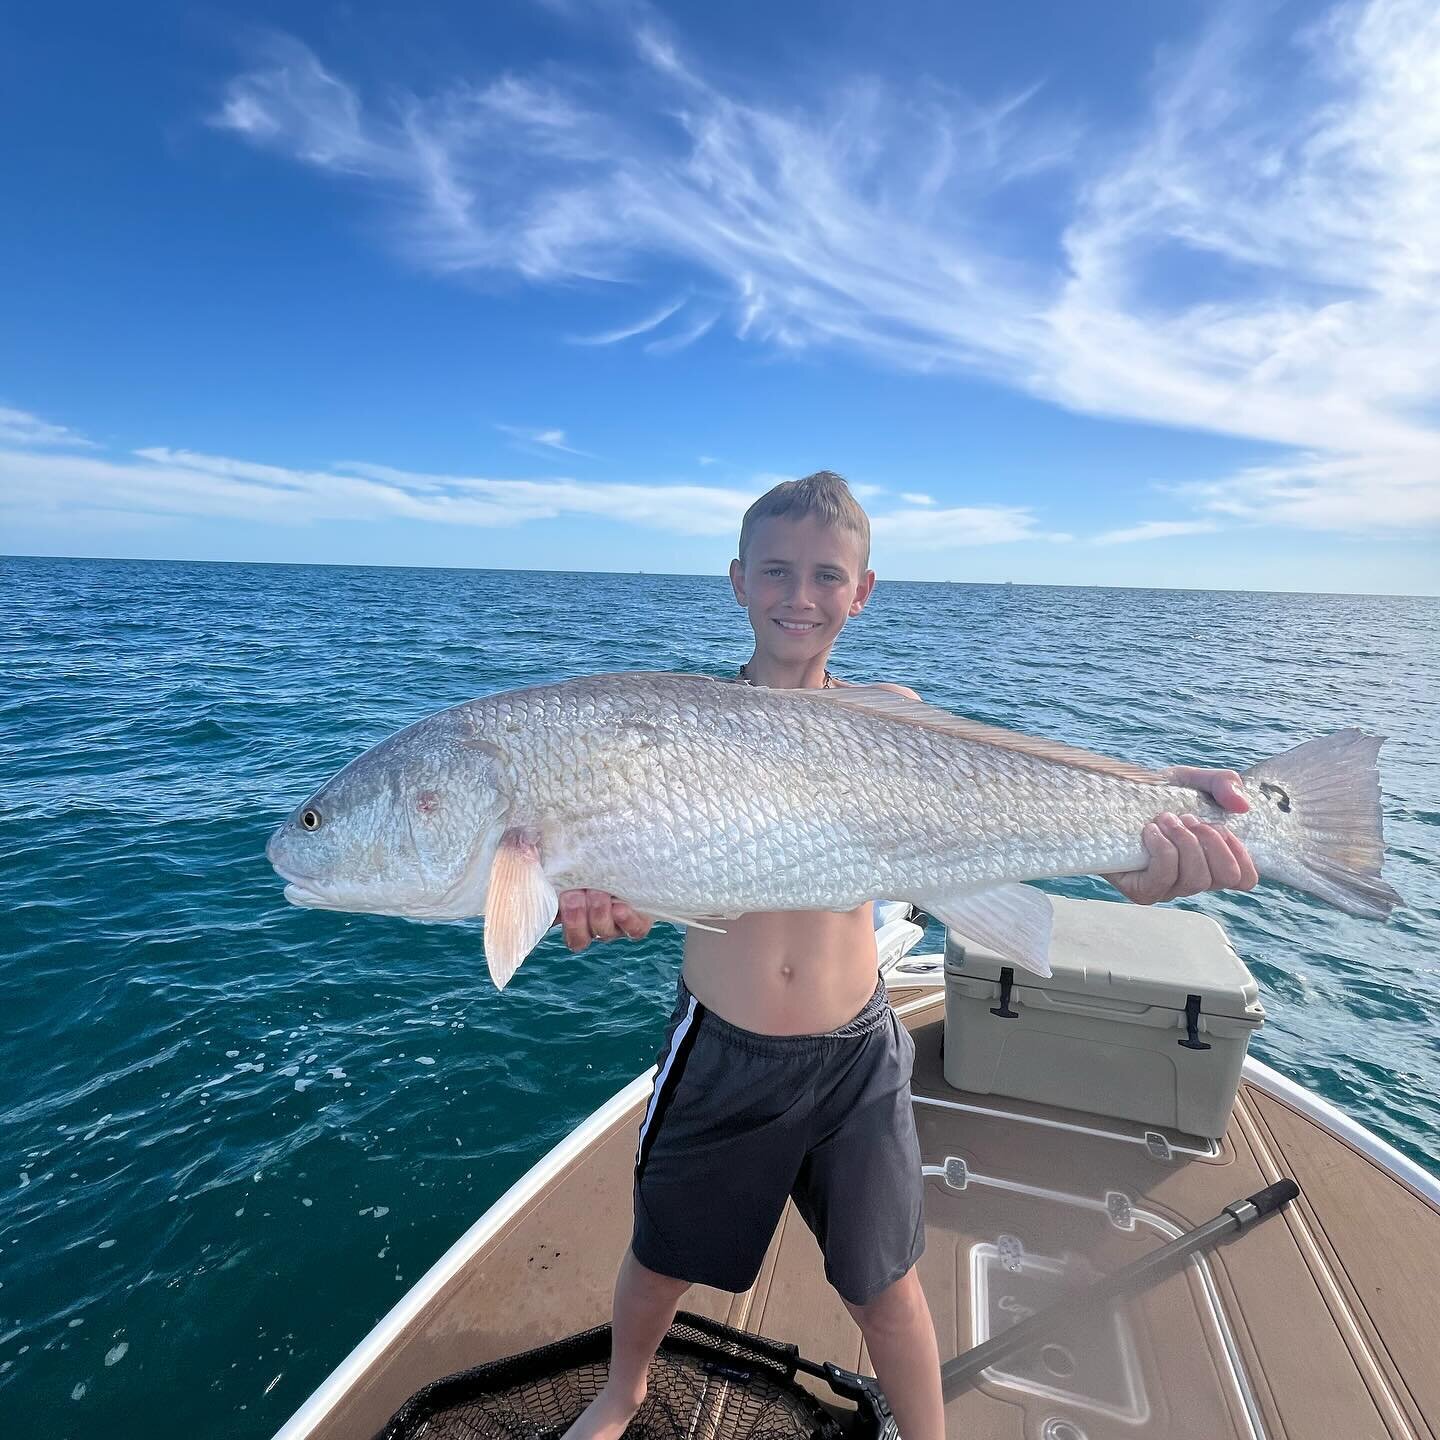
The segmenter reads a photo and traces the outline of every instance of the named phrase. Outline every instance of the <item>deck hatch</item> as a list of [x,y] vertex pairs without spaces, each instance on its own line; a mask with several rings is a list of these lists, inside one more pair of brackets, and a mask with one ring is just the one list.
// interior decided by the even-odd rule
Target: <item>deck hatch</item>
[[[1109,1317],[1109,1323],[1075,1327],[985,1372],[997,1383],[1058,1403],[1141,1424],[1151,1413],[1130,1323],[1122,1307]],[[1025,1252],[1007,1235],[996,1244],[976,1244],[971,1251],[972,1332],[977,1345],[1069,1295],[1077,1281],[1074,1264],[1064,1259]]]

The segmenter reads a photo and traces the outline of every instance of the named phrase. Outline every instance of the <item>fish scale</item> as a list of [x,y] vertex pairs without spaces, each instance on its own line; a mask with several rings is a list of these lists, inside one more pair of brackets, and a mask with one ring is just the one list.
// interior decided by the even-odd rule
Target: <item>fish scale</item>
[[1202,792],[1135,765],[967,720],[879,687],[776,691],[690,676],[633,672],[584,678],[477,699],[421,720],[358,758],[307,800],[274,835],[267,850],[296,904],[444,919],[484,914],[491,973],[502,984],[552,923],[558,890],[591,887],[679,923],[702,923],[755,911],[851,909],[876,895],[908,900],[1034,970],[1048,972],[1049,901],[1021,881],[1139,869],[1149,862],[1140,831],[1158,813],[1193,814],[1236,833],[1262,873],[1362,915],[1383,919],[1401,898],[1382,881],[1377,738],[1346,730],[1258,764],[1241,778],[1251,810],[1228,815]]

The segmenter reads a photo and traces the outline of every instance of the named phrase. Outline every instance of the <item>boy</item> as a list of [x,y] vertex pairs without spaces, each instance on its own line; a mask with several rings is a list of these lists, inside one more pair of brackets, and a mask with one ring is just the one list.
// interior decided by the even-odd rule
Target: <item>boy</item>
[[[937,1339],[914,1266],[923,1247],[920,1158],[908,1088],[913,1047],[878,983],[871,904],[850,911],[749,914],[726,924],[726,934],[687,929],[678,1004],[671,1018],[637,1152],[634,1232],[615,1289],[611,1368],[605,1388],[573,1425],[565,1440],[617,1440],[645,1396],[648,1364],[692,1282],[741,1291],[752,1285],[786,1200],[791,1194],[824,1251],[826,1274],[860,1328],[904,1440],[941,1440],[944,1430]],[[839,475],[821,472],[774,488],[747,510],[730,576],[737,601],[747,609],[756,643],[737,680],[777,688],[823,688],[842,684],[826,670],[829,653],[846,620],[859,614],[873,591],[868,520]],[[1150,866],[1112,881],[1135,902],[1150,903],[1209,888],[1251,888],[1258,877],[1243,848],[1228,832],[1163,816],[1144,831]],[[572,951],[598,939],[644,936],[652,922],[608,894],[572,890],[561,895],[561,920]],[[1227,810],[1247,809],[1234,772],[1182,769],[1173,778],[1208,789]]]

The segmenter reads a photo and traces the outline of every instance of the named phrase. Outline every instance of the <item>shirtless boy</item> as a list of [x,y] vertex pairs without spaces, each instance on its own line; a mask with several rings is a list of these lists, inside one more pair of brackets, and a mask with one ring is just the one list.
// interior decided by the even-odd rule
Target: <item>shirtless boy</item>
[[[849,911],[746,914],[719,932],[687,930],[681,981],[637,1155],[634,1233],[616,1282],[609,1381],[573,1426],[565,1440],[617,1440],[644,1398],[648,1365],[691,1283],[741,1291],[752,1284],[789,1195],[822,1244],[828,1277],[858,1325],[904,1440],[942,1440],[944,1429],[937,1341],[914,1265],[923,1247],[920,1162],[909,1092],[912,1046],[878,982],[872,905]],[[873,591],[868,520],[839,475],[823,472],[773,488],[746,512],[730,576],[736,599],[748,612],[756,644],[738,679],[775,688],[819,688],[847,683],[828,675],[827,657],[847,619],[859,615]],[[1109,878],[1129,899],[1146,905],[1213,888],[1251,888],[1258,878],[1245,849],[1227,831],[1164,814],[1143,831],[1150,862],[1146,870]],[[594,940],[644,936],[652,922],[611,895],[571,890],[559,897],[566,941],[577,952]],[[1184,768],[1171,772],[1176,780],[1208,790],[1227,811],[1248,809],[1234,772]]]

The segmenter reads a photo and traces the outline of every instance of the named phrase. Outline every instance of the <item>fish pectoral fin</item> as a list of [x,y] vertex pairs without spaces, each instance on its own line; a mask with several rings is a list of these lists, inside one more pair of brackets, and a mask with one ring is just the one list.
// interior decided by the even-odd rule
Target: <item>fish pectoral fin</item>
[[489,972],[497,989],[503,989],[514,973],[551,926],[557,913],[558,895],[544,871],[537,832],[523,827],[513,827],[503,833],[492,862],[484,918],[484,945]]
[[916,898],[916,903],[933,916],[1002,957],[1046,978],[1052,974],[1048,956],[1054,912],[1048,895],[1027,885],[1010,883],[974,892]]

